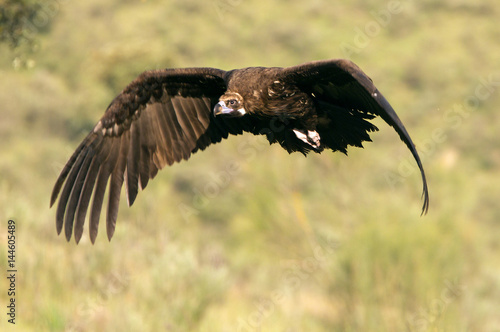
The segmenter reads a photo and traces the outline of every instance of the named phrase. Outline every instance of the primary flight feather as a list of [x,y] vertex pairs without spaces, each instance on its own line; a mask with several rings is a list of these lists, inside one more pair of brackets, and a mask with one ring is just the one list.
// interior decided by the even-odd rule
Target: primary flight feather
[[106,216],[107,235],[110,240],[115,229],[121,189],[125,181],[128,203],[132,205],[140,188],[144,189],[162,167],[190,158],[191,154],[232,135],[249,132],[255,135],[265,135],[270,144],[277,142],[290,153],[298,151],[306,155],[310,150],[320,154],[325,148],[346,153],[348,145],[362,147],[362,141],[371,141],[368,133],[379,129],[368,121],[378,115],[394,128],[413,155],[421,172],[424,198],[422,213],[426,213],[429,205],[428,189],[424,170],[417,151],[407,131],[391,106],[360,68],[349,60],[339,59],[312,62],[288,68],[252,67],[228,71],[211,68],[189,68],[156,70],[144,72],[127,86],[109,105],[104,115],[76,150],[62,170],[52,192],[50,206],[59,198],[56,214],[57,233],[64,231],[68,242],[73,232],[77,243],[81,239],[85,219],[88,213],[90,238],[93,244],[96,239],[105,190],[109,189]]

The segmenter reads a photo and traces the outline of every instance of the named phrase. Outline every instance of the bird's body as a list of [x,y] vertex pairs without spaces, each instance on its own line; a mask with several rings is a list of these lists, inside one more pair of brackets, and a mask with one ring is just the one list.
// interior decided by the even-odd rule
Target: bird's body
[[349,145],[362,147],[362,142],[371,140],[368,133],[378,129],[368,121],[378,115],[394,128],[413,154],[421,171],[424,184],[424,213],[428,207],[428,194],[424,171],[417,152],[405,128],[390,105],[365,74],[349,60],[326,60],[285,68],[252,67],[228,71],[211,68],[166,69],[145,72],[127,86],[111,103],[102,118],[77,149],[62,171],[55,185],[51,199],[51,206],[60,194],[56,218],[58,233],[64,228],[68,241],[73,231],[77,242],[81,237],[88,208],[90,207],[90,239],[95,241],[105,189],[109,186],[109,201],[107,207],[107,232],[110,239],[114,231],[121,188],[125,181],[129,206],[134,202],[139,188],[144,189],[149,181],[163,167],[188,158],[192,154],[224,139],[230,134],[236,135],[248,132],[257,135],[265,135],[270,143],[278,143],[290,153],[298,151],[305,155],[311,151],[319,153],[326,149],[346,153]]

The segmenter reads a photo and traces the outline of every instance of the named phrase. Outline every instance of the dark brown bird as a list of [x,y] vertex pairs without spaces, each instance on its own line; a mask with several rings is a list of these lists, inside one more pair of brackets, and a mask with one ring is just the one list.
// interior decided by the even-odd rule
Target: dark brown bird
[[348,145],[362,147],[362,141],[371,141],[368,133],[379,130],[368,121],[378,115],[395,129],[414,157],[421,172],[424,200],[422,213],[427,213],[429,202],[428,189],[422,164],[415,147],[404,126],[388,102],[358,66],[347,60],[339,59],[312,62],[288,68],[253,67],[228,71],[211,68],[193,68],[146,71],[133,81],[111,102],[102,118],[79,146],[63,169],[53,189],[50,205],[54,204],[60,193],[56,216],[56,227],[59,235],[64,225],[66,239],[70,240],[73,230],[77,244],[81,238],[87,211],[90,206],[90,238],[93,244],[96,239],[105,190],[109,187],[106,224],[108,238],[111,239],[115,229],[121,189],[125,181],[129,207],[133,204],[139,188],[143,189],[162,167],[188,158],[194,153],[233,135],[249,132],[255,135],[265,135],[270,143],[278,143],[290,153],[298,151],[306,155],[310,150],[320,154],[325,148],[346,153]]

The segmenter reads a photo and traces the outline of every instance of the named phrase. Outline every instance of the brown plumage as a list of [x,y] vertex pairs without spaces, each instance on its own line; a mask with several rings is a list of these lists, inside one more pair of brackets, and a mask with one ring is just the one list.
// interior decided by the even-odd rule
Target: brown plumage
[[378,115],[395,129],[416,160],[422,176],[424,201],[422,213],[427,212],[429,203],[427,184],[422,164],[411,138],[393,109],[369,78],[352,62],[342,59],[312,62],[289,68],[272,68],[254,67],[229,71],[210,68],[165,69],[145,72],[127,86],[109,105],[104,115],[76,150],[63,169],[53,189],[50,206],[59,198],[56,214],[57,233],[61,233],[63,226],[68,242],[74,233],[77,244],[82,236],[85,219],[89,211],[89,229],[91,242],[95,242],[106,187],[109,191],[106,215],[107,236],[110,240],[115,229],[121,189],[125,182],[128,204],[132,205],[140,188],[144,189],[152,178],[166,165],[188,159],[190,155],[228,137],[246,132],[266,136],[270,143],[278,143],[289,152],[299,151],[305,155],[310,151],[321,153],[325,148],[346,153],[348,145],[362,147],[362,141],[371,141],[368,132],[379,130],[368,121]]

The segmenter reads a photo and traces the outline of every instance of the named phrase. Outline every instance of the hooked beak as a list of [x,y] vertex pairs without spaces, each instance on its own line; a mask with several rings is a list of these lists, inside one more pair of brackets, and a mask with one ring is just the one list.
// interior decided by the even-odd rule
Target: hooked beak
[[221,101],[215,105],[213,112],[214,112],[214,116],[217,116],[222,114],[226,114],[233,110],[227,108],[224,102],[222,101]]
[[223,115],[233,117],[238,117],[242,116],[246,113],[244,109],[242,108],[235,110],[231,108],[227,107],[224,101],[220,101],[220,102],[216,104],[213,110],[214,116]]

